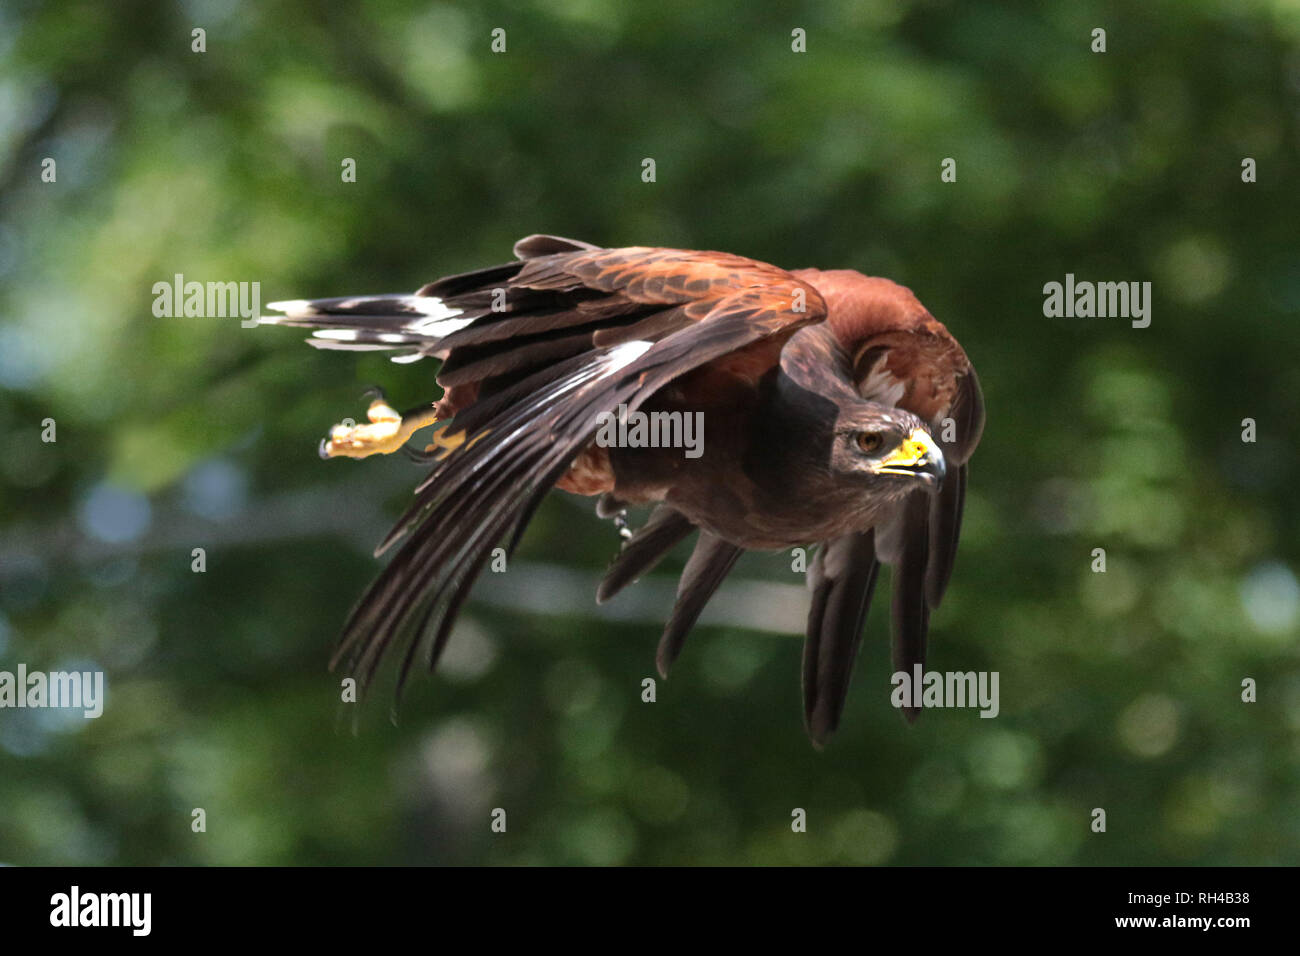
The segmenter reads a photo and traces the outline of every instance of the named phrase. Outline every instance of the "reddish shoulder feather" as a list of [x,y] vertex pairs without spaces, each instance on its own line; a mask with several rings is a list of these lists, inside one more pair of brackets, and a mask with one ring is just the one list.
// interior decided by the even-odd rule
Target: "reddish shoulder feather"
[[896,404],[932,423],[943,417],[951,406],[960,378],[970,370],[969,359],[950,332],[922,305],[911,290],[888,279],[866,276],[855,271],[803,269],[792,273],[816,288],[828,306],[827,323],[852,360],[859,386],[873,370],[884,371],[905,389]]

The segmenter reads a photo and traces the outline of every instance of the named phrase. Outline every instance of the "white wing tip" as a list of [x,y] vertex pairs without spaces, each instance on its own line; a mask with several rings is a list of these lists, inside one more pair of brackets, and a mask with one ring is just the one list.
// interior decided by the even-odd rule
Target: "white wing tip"
[[421,296],[411,295],[405,300],[410,307],[430,318],[448,318],[461,315],[463,310],[447,306],[441,298],[429,296]]
[[321,329],[313,332],[312,334],[314,338],[335,340],[340,341],[353,341],[358,338],[357,331],[350,329]]
[[266,308],[285,313],[300,313],[308,311],[311,307],[310,300],[298,299],[296,300],[285,300],[269,303]]

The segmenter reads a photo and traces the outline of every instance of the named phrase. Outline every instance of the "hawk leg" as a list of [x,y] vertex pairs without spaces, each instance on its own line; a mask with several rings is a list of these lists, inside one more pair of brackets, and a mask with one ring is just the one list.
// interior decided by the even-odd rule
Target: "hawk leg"
[[322,458],[364,458],[374,454],[390,454],[403,448],[413,433],[438,421],[433,406],[422,406],[403,415],[390,406],[380,389],[373,389],[374,397],[367,410],[368,423],[356,424],[341,423],[330,429],[329,437],[320,443],[319,451]]

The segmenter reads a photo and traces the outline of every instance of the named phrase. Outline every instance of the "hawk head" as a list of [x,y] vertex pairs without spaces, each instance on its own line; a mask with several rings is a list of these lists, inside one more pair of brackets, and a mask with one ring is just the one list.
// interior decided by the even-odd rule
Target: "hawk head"
[[901,409],[864,401],[842,407],[835,423],[829,454],[830,472],[839,480],[859,485],[869,491],[899,498],[920,487],[936,491],[942,483],[947,469],[942,451],[918,417]]

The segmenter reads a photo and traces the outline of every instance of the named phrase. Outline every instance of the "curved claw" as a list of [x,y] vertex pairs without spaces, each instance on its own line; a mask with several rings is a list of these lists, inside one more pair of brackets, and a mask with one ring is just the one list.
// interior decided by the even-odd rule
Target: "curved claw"
[[418,450],[408,445],[404,444],[400,450],[410,460],[418,464],[428,464],[437,460],[440,455],[435,452],[431,452],[427,450]]

